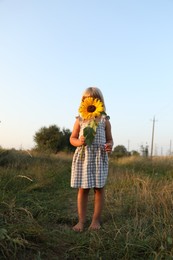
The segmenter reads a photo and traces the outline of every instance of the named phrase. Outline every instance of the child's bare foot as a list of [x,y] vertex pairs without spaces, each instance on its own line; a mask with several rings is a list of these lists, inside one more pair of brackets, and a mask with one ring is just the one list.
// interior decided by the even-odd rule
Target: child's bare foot
[[82,232],[84,228],[84,223],[80,222],[78,222],[74,227],[73,225],[73,230],[76,232]]
[[90,224],[89,230],[98,230],[102,227],[101,226],[99,221],[92,221],[91,226]]

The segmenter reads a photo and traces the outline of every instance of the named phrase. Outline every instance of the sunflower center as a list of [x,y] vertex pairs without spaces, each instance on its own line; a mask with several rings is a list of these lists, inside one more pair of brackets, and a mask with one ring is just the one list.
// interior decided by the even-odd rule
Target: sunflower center
[[89,105],[87,108],[87,112],[93,113],[96,109],[97,108],[93,105]]

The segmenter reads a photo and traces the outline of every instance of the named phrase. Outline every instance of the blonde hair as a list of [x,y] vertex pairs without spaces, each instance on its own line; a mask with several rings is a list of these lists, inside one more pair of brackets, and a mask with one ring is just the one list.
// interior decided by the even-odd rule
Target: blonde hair
[[103,95],[100,89],[95,87],[90,87],[88,88],[84,91],[82,97],[82,101],[85,97],[86,96],[91,96],[91,97],[99,99],[103,104],[105,112],[106,110],[106,108]]

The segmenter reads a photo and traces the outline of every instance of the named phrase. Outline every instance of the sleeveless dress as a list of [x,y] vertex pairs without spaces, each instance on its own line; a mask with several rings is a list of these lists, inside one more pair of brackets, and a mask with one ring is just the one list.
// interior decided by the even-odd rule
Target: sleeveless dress
[[[108,174],[108,155],[105,149],[104,144],[106,143],[105,126],[107,119],[103,116],[98,124],[95,137],[93,142],[90,147],[88,145],[77,147],[74,154],[72,162],[71,173],[71,187],[76,188],[101,188],[105,186]],[[86,126],[88,122],[84,122],[79,116],[80,130],[79,137],[83,134],[83,130]]]

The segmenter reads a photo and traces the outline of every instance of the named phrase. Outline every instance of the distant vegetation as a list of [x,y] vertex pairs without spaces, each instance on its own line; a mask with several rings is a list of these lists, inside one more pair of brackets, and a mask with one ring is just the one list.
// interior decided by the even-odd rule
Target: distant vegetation
[[34,151],[30,152],[0,149],[0,259],[27,260],[82,259],[137,259],[141,260],[156,259],[173,259],[173,213],[172,209],[173,197],[173,157],[159,157],[151,159],[140,156],[134,157],[110,158],[109,163],[110,163],[108,183],[105,188],[105,207],[103,212],[102,229],[96,232],[89,232],[87,228],[89,224],[93,210],[93,193],[91,192],[89,200],[88,215],[87,223],[85,231],[80,234],[73,232],[71,227],[77,222],[76,197],[77,190],[70,188],[70,174],[72,154],[68,153],[60,153],[49,155],[42,154]]
[[43,127],[38,130],[35,134],[34,137],[34,141],[36,144],[36,145],[35,149],[40,152],[55,153],[59,152],[60,151],[64,151],[69,152],[74,151],[74,147],[70,144],[69,140],[71,133],[72,132],[68,129],[63,128],[61,131],[58,126],[54,125],[52,125],[48,127]]
[[[72,132],[68,129],[63,128],[62,131],[58,126],[54,125],[52,125],[48,127],[43,127],[38,130],[35,134],[34,137],[34,142],[36,143],[35,150],[44,153],[55,153],[55,154],[61,151],[70,152],[72,152],[76,149],[70,144],[69,140],[71,133]],[[139,152],[135,151],[127,151],[127,149],[122,145],[117,145],[113,150],[111,157],[116,158],[120,158],[130,156],[140,156]],[[145,151],[143,147],[143,149],[142,154],[145,155]]]

